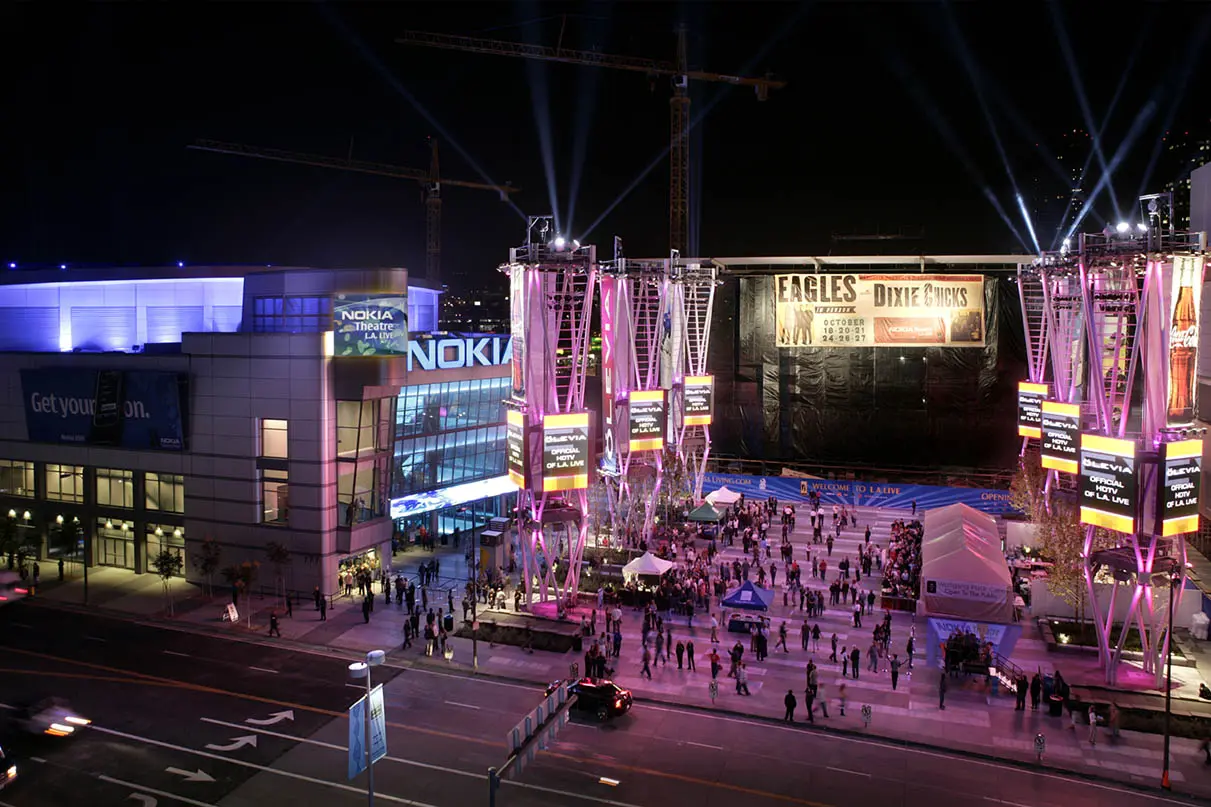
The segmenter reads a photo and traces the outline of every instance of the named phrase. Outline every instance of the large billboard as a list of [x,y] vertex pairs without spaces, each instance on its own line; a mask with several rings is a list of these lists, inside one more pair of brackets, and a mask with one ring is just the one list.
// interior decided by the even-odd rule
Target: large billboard
[[515,399],[524,400],[526,391],[525,376],[526,341],[525,272],[522,267],[514,265],[510,269],[510,327],[512,338],[512,394]]
[[1175,256],[1172,274],[1172,305],[1169,325],[1166,423],[1171,426],[1188,425],[1194,423],[1198,385],[1196,381],[1197,356],[1199,340],[1201,294],[1203,282],[1203,256]]
[[1162,476],[1157,487],[1159,499],[1158,506],[1162,524],[1162,536],[1167,537],[1195,532],[1199,530],[1199,497],[1201,482],[1201,465],[1203,449],[1202,438],[1178,441],[1161,445],[1161,460]]
[[660,451],[664,450],[667,423],[666,402],[666,392],[663,388],[655,390],[637,390],[629,392],[629,448],[630,452],[647,451]]
[[186,449],[188,396],[187,376],[181,373],[158,371],[98,370],[59,368],[39,368],[20,370],[28,437],[33,442],[111,446],[126,448],[180,451]]
[[983,275],[802,274],[775,275],[776,347],[914,347],[931,346],[980,347],[985,346],[984,283]]
[[358,356],[367,357],[408,355],[408,310],[406,293],[386,292],[377,294],[345,293],[335,295],[332,302],[334,341],[334,355],[339,357]]
[[1137,485],[1136,445],[1133,441],[1083,433],[1080,438],[1080,522],[1127,534],[1134,534],[1136,525]]
[[599,283],[601,298],[600,310],[601,322],[601,374],[604,429],[603,440],[603,468],[609,472],[613,472],[617,466],[614,425],[614,408],[615,402],[614,375],[616,367],[616,329],[614,320],[619,280],[609,275],[601,277]]
[[714,377],[709,374],[704,376],[685,376],[683,384],[683,426],[708,426],[712,423],[713,409],[713,387]]
[[507,409],[506,438],[506,461],[508,477],[520,488],[526,487],[528,450],[525,420],[525,414],[515,409]]
[[1018,386],[1018,436],[1037,439],[1041,437],[1041,426],[1042,404],[1048,393],[1049,389],[1048,385],[1044,383],[1020,382]]
[[1041,405],[1040,425],[1041,437],[1041,463],[1044,468],[1075,474],[1079,472],[1079,464],[1078,447],[1080,436],[1081,414],[1079,405],[1046,400]]
[[543,421],[543,467],[542,488],[543,492],[575,490],[588,488],[590,453],[590,416],[588,412],[545,415]]

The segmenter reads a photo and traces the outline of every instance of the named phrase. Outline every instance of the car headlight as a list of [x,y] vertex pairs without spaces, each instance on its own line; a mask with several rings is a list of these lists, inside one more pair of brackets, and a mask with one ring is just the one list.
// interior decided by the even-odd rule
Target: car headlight
[[8,768],[6,775],[9,780],[10,779],[15,778],[17,774],[17,765],[13,765]]

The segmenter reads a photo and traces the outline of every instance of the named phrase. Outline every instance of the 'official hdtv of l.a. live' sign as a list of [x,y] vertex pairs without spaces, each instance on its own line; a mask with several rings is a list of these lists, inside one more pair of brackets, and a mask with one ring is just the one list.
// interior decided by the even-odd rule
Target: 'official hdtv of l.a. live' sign
[[186,449],[188,389],[186,375],[163,371],[95,370],[56,368],[33,368],[20,370],[28,437],[31,442],[113,446],[125,448],[179,451]]

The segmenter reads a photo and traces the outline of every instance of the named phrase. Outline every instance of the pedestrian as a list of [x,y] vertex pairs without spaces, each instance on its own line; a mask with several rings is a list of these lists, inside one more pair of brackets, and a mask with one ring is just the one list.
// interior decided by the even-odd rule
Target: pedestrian
[[268,635],[272,637],[276,636],[281,639],[280,627],[276,611],[270,613],[269,626],[269,630]]
[[675,649],[677,661],[677,666],[679,670],[684,669],[683,664],[685,652],[685,644],[680,640],[678,640]]
[[691,671],[696,671],[694,656],[695,650],[693,641],[690,638],[686,643],[686,650],[687,668]]
[[711,614],[711,642],[714,644],[718,644],[718,630],[719,624],[716,614]]
[[897,689],[898,678],[899,678],[900,663],[898,659],[898,655],[893,655],[893,656],[890,662],[890,669],[891,681],[893,692]]
[[827,718],[829,717],[827,706],[827,699],[825,693],[825,684],[817,684],[814,691],[814,696],[819,702],[822,717]]
[[785,710],[784,722],[794,723],[794,712],[797,706],[797,700],[792,690],[789,689],[784,699]]
[[371,605],[371,601],[369,597],[363,597],[362,610],[365,624],[368,624],[370,620]]
[[1040,703],[1042,690],[1042,678],[1040,672],[1037,670],[1030,683],[1030,695],[1032,711],[1038,711]]
[[1091,703],[1088,709],[1087,715],[1089,726],[1089,741],[1091,745],[1096,745],[1097,727],[1099,718],[1097,714],[1095,705]]
[[327,599],[320,595],[318,603],[320,615],[320,621],[326,621],[327,607]]
[[819,624],[817,623],[813,626],[812,633],[813,650],[818,652],[821,635],[821,630]]
[[664,634],[658,631],[656,637],[654,662],[658,664],[663,660],[667,667],[667,656],[665,653]]
[[1107,722],[1111,732],[1112,741],[1117,741],[1119,737],[1120,725],[1120,713],[1116,703],[1112,702],[1109,707],[1109,713]]
[[917,508],[917,504],[915,500],[911,501],[912,515],[915,517],[916,512]]
[[842,673],[843,678],[847,678],[848,676],[849,656],[847,647],[842,647],[840,657],[841,657]]
[[641,658],[641,669],[640,674],[641,676],[646,675],[651,680],[652,676],[650,667],[651,657],[650,651],[644,646]]
[[286,605],[285,614],[286,618],[293,618],[293,601],[291,597],[287,594],[285,605]]
[[[907,665],[908,670],[911,671],[913,666],[913,657],[915,646],[915,635],[910,635],[906,643]],[[873,591],[871,595],[873,598]]]
[[859,670],[861,654],[860,648],[855,645],[851,651],[850,660],[853,676],[856,681],[859,677]]
[[720,659],[716,649],[713,646],[708,657],[710,664],[711,676],[712,680],[716,680],[721,669]]
[[786,642],[788,633],[787,624],[783,620],[779,628],[779,639],[775,646],[776,651],[780,646],[785,653],[789,653]]
[[839,686],[838,692],[839,698],[839,702],[840,716],[844,717],[847,703],[847,686],[843,681]]
[[736,693],[747,696],[751,695],[747,682],[747,673],[745,664],[741,662],[737,665],[736,676]]
[[939,710],[945,710],[945,699],[947,688],[947,676],[944,672],[939,679],[938,691],[939,695]]
[[838,637],[836,633],[833,633],[831,637],[831,653],[828,659],[836,664],[837,660]]
[[805,689],[805,705],[807,712],[807,722],[814,723],[814,702],[815,696],[814,691],[810,686]]
[[1200,743],[1199,750],[1205,754],[1205,765],[1211,766],[1211,735],[1207,735]]

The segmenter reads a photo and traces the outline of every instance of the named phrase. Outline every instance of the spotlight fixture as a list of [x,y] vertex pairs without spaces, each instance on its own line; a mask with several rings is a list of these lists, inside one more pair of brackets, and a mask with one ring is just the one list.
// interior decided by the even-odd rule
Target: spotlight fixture
[[1141,222],[1136,225],[1140,233],[1145,233],[1148,231],[1148,227],[1145,223]]
[[1127,233],[1130,228],[1127,222],[1121,221],[1117,224],[1116,229],[1119,234],[1123,234]]

